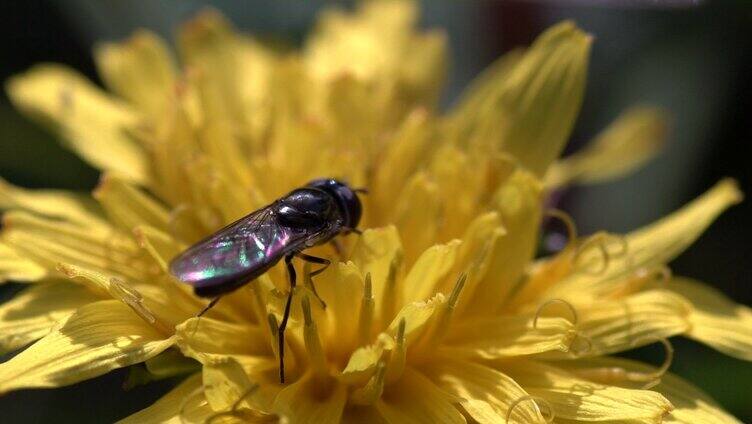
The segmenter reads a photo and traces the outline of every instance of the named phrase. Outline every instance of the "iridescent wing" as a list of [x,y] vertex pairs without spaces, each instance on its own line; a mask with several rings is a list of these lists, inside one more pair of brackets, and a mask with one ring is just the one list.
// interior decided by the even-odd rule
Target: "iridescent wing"
[[298,250],[305,245],[305,241],[312,234],[304,229],[295,229],[279,225],[270,206],[254,212],[227,226],[192,246],[172,260],[169,271],[178,279],[193,286],[197,294],[203,296],[212,296],[228,292],[261,275],[288,253]]

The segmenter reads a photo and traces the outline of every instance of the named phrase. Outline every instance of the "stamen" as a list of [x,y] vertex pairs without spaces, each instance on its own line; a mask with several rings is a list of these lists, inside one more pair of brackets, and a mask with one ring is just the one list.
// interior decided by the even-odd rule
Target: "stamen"
[[665,264],[654,270],[656,276],[656,280],[661,283],[664,284],[668,283],[672,278],[673,276],[672,270]]
[[353,391],[350,397],[350,401],[358,405],[371,405],[381,398],[385,383],[386,365],[383,359],[377,364],[377,368],[375,374],[371,377],[366,385]]
[[557,209],[549,209],[545,211],[545,215],[552,218],[559,220],[565,227],[567,231],[567,244],[565,248],[572,246],[577,239],[578,235],[577,229],[573,219],[569,214],[561,210]]
[[170,212],[168,222],[168,232],[174,239],[186,242],[193,238],[194,239],[200,239],[202,235],[198,230],[202,227],[201,223],[190,214],[193,212],[193,207],[184,203],[179,205]]
[[[673,362],[674,354],[674,349],[667,339],[655,340],[664,346],[666,353],[665,358],[661,366],[652,372],[639,372],[629,371],[621,367],[606,367],[578,370],[576,373],[581,377],[595,381],[613,384],[628,381],[646,383],[640,388],[647,390],[661,383],[661,378],[668,370]],[[634,343],[638,344],[639,340]]]
[[510,310],[517,310],[533,302],[540,297],[540,293],[544,293],[550,288],[560,281],[571,275],[573,267],[573,258],[575,251],[576,241],[571,243],[550,258],[542,262],[537,266],[530,270],[527,280],[525,279],[517,291],[505,306]]
[[[598,238],[590,238],[583,243],[578,249],[573,258],[573,262],[576,268],[578,268],[583,272],[593,275],[598,275],[602,273],[607,269],[611,259],[603,243]],[[596,248],[601,255],[603,259],[601,263],[602,265],[599,269],[595,270],[580,267],[580,260],[585,252],[592,248]]]
[[176,207],[170,211],[168,221],[168,233],[175,239],[180,240],[179,234],[179,229],[180,221],[189,210],[189,206],[186,204],[181,204]]
[[370,273],[366,273],[365,278],[363,295],[360,308],[358,330],[358,341],[360,346],[367,344],[370,339],[373,317],[374,308],[375,304],[372,292],[372,281]]
[[628,243],[625,236],[617,234],[606,234],[610,237],[610,241],[614,241],[620,246],[620,250],[615,251],[609,253],[614,257],[620,257],[625,255],[628,253],[629,249]]
[[230,417],[239,418],[236,411],[223,411],[212,414],[204,420],[204,424],[212,424],[217,420],[221,418]]
[[572,324],[573,326],[577,325],[578,321],[578,316],[576,310],[572,304],[565,300],[558,298],[554,298],[548,300],[539,306],[536,311],[533,321],[533,328],[538,330],[538,320],[544,308],[551,304],[556,303],[562,304],[568,308],[571,313],[572,317]]
[[[664,338],[655,341],[662,344],[665,350],[666,355],[661,366],[651,373],[644,373],[632,372],[628,373],[629,379],[633,381],[646,381],[646,383],[643,387],[643,389],[648,389],[660,384],[660,379],[669,369],[673,361],[674,355],[674,349],[668,339]],[[639,338],[634,344],[638,344],[640,340]]]
[[[573,257],[573,264],[582,272],[593,275],[599,275],[607,270],[612,259],[626,255],[628,252],[628,245],[626,240],[623,236],[611,234],[603,232],[599,232],[590,237],[579,246]],[[589,264],[582,264],[580,263],[585,253],[594,248],[598,250],[602,259],[600,268],[593,270],[592,267],[588,268]],[[609,246],[616,242],[621,248],[615,251],[610,251]]]
[[396,283],[397,275],[402,259],[401,254],[396,254],[390,263],[389,271],[386,279],[381,309],[381,320],[388,321],[395,314],[394,309],[396,301]]
[[142,319],[162,333],[169,334],[173,332],[170,328],[156,318],[158,317],[148,308],[144,304],[144,299],[140,292],[133,288],[120,278],[112,277],[108,278],[98,273],[83,270],[73,266],[60,263],[58,263],[56,269],[70,278],[82,278],[93,285],[86,285],[95,290],[103,295],[108,295],[124,303]]
[[[567,351],[571,353],[576,357],[579,357],[589,353],[593,350],[593,342],[589,337],[583,336],[579,334],[575,334],[575,336],[568,347]],[[585,347],[578,349],[576,347],[578,339],[585,342]]]
[[612,298],[619,298],[636,292],[643,288],[647,284],[654,281],[664,284],[668,283],[672,277],[672,272],[670,268],[664,264],[656,268],[641,268],[636,271],[632,277],[627,279],[624,283],[613,290],[612,292],[608,293],[607,297]]
[[[510,406],[507,412],[506,417],[506,423],[510,423],[510,418],[515,407],[522,402],[527,400],[531,401],[535,407],[536,411],[541,414],[547,423],[553,423],[555,416],[553,408],[549,402],[545,399],[537,396],[525,395],[515,400]],[[546,411],[546,413],[543,412],[538,404],[539,403],[543,404]]]
[[157,318],[151,310],[143,304],[144,299],[140,292],[130,286],[124,281],[118,278],[113,277],[109,279],[109,289],[113,297],[121,300],[128,306],[141,318],[164,334],[169,334],[171,331],[160,321]]
[[237,400],[233,403],[232,410],[237,410],[242,402],[249,396],[256,392],[259,388],[261,386],[257,383],[253,383]]
[[[157,262],[160,271],[163,273],[169,272],[169,266],[164,258],[162,257],[141,227],[133,228],[133,234],[137,242],[139,247],[147,251],[152,259]],[[112,248],[112,243],[108,237],[107,246],[106,244],[108,250]]]
[[322,378],[329,375],[328,368],[317,330],[317,327],[313,319],[309,300],[308,296],[304,296],[302,300],[302,306],[304,318],[304,339],[306,348],[313,372],[318,377]]
[[448,300],[447,305],[448,310],[453,311],[458,303],[460,293],[464,287],[465,283],[467,279],[467,273],[463,272],[459,277],[452,291]]
[[458,278],[446,303],[438,312],[437,316],[428,330],[421,339],[420,343],[419,350],[429,352],[441,342],[446,334],[446,330],[449,326],[454,312],[458,303],[460,295],[464,287],[468,277],[467,273],[463,272]]
[[256,383],[250,386],[233,404],[230,410],[226,411],[223,411],[213,414],[205,419],[204,424],[211,424],[216,420],[220,418],[227,417],[232,417],[237,418],[242,420],[238,413],[238,409],[243,401],[249,396],[257,391],[260,386]]
[[405,367],[406,361],[406,344],[405,337],[406,321],[403,317],[400,321],[395,338],[396,345],[390,356],[388,369],[387,380],[389,383],[397,380],[401,377]]
[[272,313],[267,314],[267,319],[270,330],[271,338],[271,347],[275,357],[278,361],[279,357],[278,345],[279,343],[278,339],[279,337],[279,330],[278,332],[279,327],[278,322],[276,316]]

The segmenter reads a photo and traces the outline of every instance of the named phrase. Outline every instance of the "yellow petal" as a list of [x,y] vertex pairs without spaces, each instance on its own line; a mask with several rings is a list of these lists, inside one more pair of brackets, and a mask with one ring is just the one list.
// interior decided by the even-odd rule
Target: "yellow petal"
[[668,284],[667,288],[688,299],[692,304],[688,317],[690,327],[686,335],[691,338],[702,342],[724,353],[748,361],[752,361],[752,309],[734,302],[720,292],[709,286],[687,278],[674,278]]
[[29,190],[17,187],[0,178],[0,210],[11,210],[18,209],[44,216],[62,219],[79,224],[100,229],[106,225],[96,204],[87,196],[59,190]]
[[12,211],[4,215],[5,228],[1,234],[2,242],[10,246],[20,255],[32,260],[48,270],[55,270],[58,263],[65,263],[83,266],[103,273],[119,275],[141,280],[148,268],[137,246],[133,240],[114,231],[101,231],[57,220],[39,217],[23,212]]
[[550,164],[557,158],[567,141],[580,107],[584,90],[586,70],[592,37],[579,30],[572,22],[563,22],[549,29],[539,37],[520,59],[515,62],[509,70],[503,69],[495,83],[499,86],[493,90],[495,96],[483,100],[483,107],[478,107],[479,113],[472,117],[473,139],[482,143],[492,139],[501,150],[509,153],[519,160],[522,165],[539,177],[543,175]]
[[407,275],[401,283],[402,295],[402,304],[407,304],[410,302],[424,300],[435,294],[438,287],[449,271],[453,268],[457,254],[461,245],[461,240],[454,240],[446,244],[435,245],[424,251],[412,267]]
[[213,412],[200,391],[202,387],[200,373],[186,379],[152,405],[118,422],[118,424],[170,424],[203,423]]
[[579,319],[576,327],[579,335],[585,339],[582,346],[569,354],[550,353],[549,356],[556,357],[571,355],[576,357],[587,356],[595,356],[627,350],[655,342],[687,331],[690,326],[688,322],[689,306],[685,299],[666,290],[650,290],[633,295],[617,301],[602,301],[588,307],[576,306]]
[[84,287],[65,281],[57,281],[47,283],[40,283],[24,290],[11,299],[0,305],[0,351],[6,352],[20,348],[46,335],[57,322],[67,317],[79,307],[99,299]]
[[406,340],[406,344],[409,344],[416,339],[426,328],[430,320],[446,301],[444,295],[439,293],[426,301],[413,302],[403,307],[397,314],[389,326],[388,331],[391,335],[397,334],[401,321],[404,320],[405,324],[404,336]]
[[353,73],[356,77],[366,80],[376,80],[394,73],[394,69],[400,66],[401,52],[397,45],[405,42],[417,15],[417,9],[413,3],[401,1],[365,4],[355,13],[349,14],[336,10],[329,11],[320,17],[317,30],[308,41],[307,51],[308,65],[316,77],[328,79],[336,77],[343,72]]
[[204,317],[192,318],[176,327],[176,342],[185,355],[192,357],[202,362],[209,362],[218,356],[239,355],[272,355],[267,328],[263,328],[226,322]]
[[365,209],[367,216],[374,220],[374,224],[382,225],[386,222],[390,222],[391,214],[391,207],[395,201],[395,188],[405,186],[407,182],[424,160],[426,151],[430,144],[431,127],[428,113],[422,110],[417,110],[408,116],[389,143],[384,146],[379,166],[374,170],[375,174],[373,182],[369,188],[371,191],[365,201],[367,205]]
[[155,228],[148,226],[138,226],[132,230],[140,246],[145,249],[158,265],[163,272],[169,272],[169,262],[186,248],[167,234]]
[[[366,230],[358,240],[352,252],[351,259],[364,274],[369,273],[371,277],[374,302],[377,308],[382,306],[387,289],[394,291],[394,287],[388,288],[390,269],[399,261],[402,254],[402,246],[399,233],[394,226]],[[391,315],[382,319],[392,319]]]
[[7,84],[8,96],[20,110],[53,125],[54,130],[59,132],[69,147],[97,168],[109,171],[118,176],[140,183],[148,182],[148,166],[146,154],[127,134],[126,130],[136,124],[138,118],[133,111],[126,106],[110,98],[74,71],[58,65],[38,65],[25,73],[14,77]]
[[571,183],[597,183],[607,181],[628,174],[652,158],[661,150],[667,135],[668,118],[665,111],[657,108],[638,106],[627,110],[589,144],[580,151],[553,164],[546,174],[544,182],[549,191]]
[[[493,259],[492,255],[500,239],[506,234],[506,230],[501,223],[501,218],[499,212],[490,212],[479,216],[470,223],[462,237],[462,242],[455,267],[459,273],[467,273],[467,280],[462,294],[459,298],[456,308],[458,315],[463,313],[465,309],[472,299],[477,287],[487,276],[489,267]],[[445,284],[438,290],[443,293],[451,293],[449,285],[450,279],[445,279]]]
[[122,302],[130,308],[147,323],[165,334],[172,334],[175,324],[183,321],[193,314],[189,303],[185,301],[177,301],[181,293],[177,291],[171,283],[158,279],[162,285],[140,283],[138,280],[129,282],[110,273],[64,263],[59,263],[57,269],[66,276],[83,284],[93,292],[105,297],[111,297]]
[[46,276],[47,272],[44,267],[18,253],[16,250],[4,243],[0,242],[0,283],[10,280],[31,281],[36,281]]
[[[626,237],[627,255],[610,258],[604,271],[596,275],[589,274],[584,272],[575,274],[560,283],[549,292],[550,296],[566,298],[574,294],[586,298],[590,297],[599,298],[619,289],[619,283],[639,270],[648,270],[672,260],[694,242],[716,218],[721,213],[730,206],[740,201],[742,196],[735,181],[727,179],[718,183],[704,194],[677,211],[649,225],[630,233]],[[603,261],[603,254],[594,249],[583,252],[577,263],[593,265],[597,269]]]
[[179,50],[186,64],[198,71],[200,89],[206,94],[210,93],[216,99],[222,99],[222,102],[212,102],[206,111],[215,117],[224,115],[236,122],[245,122],[242,96],[246,92],[242,88],[243,77],[241,73],[240,40],[229,22],[218,12],[214,10],[205,10],[182,26],[178,34],[178,42]]
[[193,359],[183,356],[179,350],[175,349],[169,349],[154,357],[144,362],[144,369],[153,379],[160,379],[178,376],[182,376],[200,369],[200,364]]
[[371,377],[383,355],[386,348],[393,346],[393,341],[388,339],[384,340],[383,335],[375,344],[358,348],[351,355],[346,365],[341,374],[343,380],[350,384],[364,386],[367,380]]
[[101,180],[99,185],[93,194],[105,210],[110,220],[129,233],[138,225],[148,225],[163,231],[169,230],[170,212],[155,199],[128,182],[116,177],[105,175]]
[[347,398],[347,387],[332,381],[328,381],[324,384],[317,380],[312,373],[308,373],[294,383],[286,387],[279,392],[273,406],[274,411],[288,418],[291,423],[330,424],[339,424],[341,419]]
[[667,374],[662,376],[660,384],[652,389],[661,393],[674,405],[674,409],[664,422],[668,423],[697,424],[741,424],[741,422],[726,412],[705,394],[700,390],[684,380],[672,374]]
[[[434,362],[426,371],[429,378],[438,384],[441,389],[461,399],[460,403],[470,416],[481,424],[489,424],[502,423],[506,421],[509,409],[518,400],[529,394],[511,378],[503,373],[486,366],[471,362],[447,357]],[[538,409],[529,402],[519,402],[509,417],[509,423],[526,424],[538,423],[542,424],[546,422]]]
[[72,315],[57,325],[50,333],[34,344],[8,361],[0,365],[0,393],[22,388],[64,386],[101,375],[109,371],[144,361],[162,352],[173,344],[173,340],[164,336],[142,320],[125,305],[116,300],[106,300],[89,304],[80,308]]
[[517,169],[497,191],[494,202],[500,214],[506,233],[498,239],[490,253],[490,261],[484,279],[478,283],[466,308],[465,313],[479,315],[495,312],[519,281],[525,269],[533,258],[537,244],[541,213],[542,189],[538,179],[525,171]]
[[645,420],[657,423],[672,409],[672,404],[659,393],[645,390],[634,390],[595,383],[578,378],[572,374],[558,368],[532,361],[514,361],[501,366],[505,373],[509,375],[530,394],[544,399],[552,406],[556,419],[568,419],[580,422],[588,421],[629,420]]
[[425,172],[419,172],[413,176],[402,189],[397,203],[394,210],[393,217],[389,222],[394,222],[398,228],[404,247],[406,263],[412,264],[425,249],[435,244],[440,220],[441,206],[439,194],[439,187],[431,181]]
[[501,149],[515,156],[525,166],[538,176],[542,176],[549,165],[556,159],[566,143],[581,105],[591,41],[591,37],[580,30],[571,22],[564,22],[549,29],[538,38],[505,79],[506,90],[498,99],[503,106],[502,113],[510,113],[509,124],[501,135]]
[[318,79],[328,81],[345,73],[353,75],[359,80],[387,85],[380,92],[396,96],[392,104],[398,107],[399,111],[385,110],[399,117],[403,110],[408,110],[415,104],[432,105],[437,96],[439,85],[443,80],[445,69],[445,38],[442,33],[436,31],[419,33],[415,30],[417,8],[411,1],[367,2],[354,14],[347,15],[338,11],[331,11],[322,15],[315,33],[309,38],[305,53],[305,63],[308,70]]
[[340,357],[346,357],[358,344],[358,319],[360,305],[363,294],[363,278],[359,269],[352,262],[340,263],[333,264],[323,273],[315,278],[315,284],[322,300],[327,303],[326,314],[330,325],[321,325],[322,340],[338,340],[333,346],[327,347],[328,353]]
[[175,64],[164,41],[154,33],[144,29],[136,31],[127,41],[119,43],[104,43],[95,48],[94,55],[99,72],[109,89],[145,111],[147,116],[156,116],[155,114],[162,113],[170,96],[175,88]]
[[276,416],[267,411],[279,391],[277,387],[278,381],[274,380],[273,387],[266,381],[257,380],[260,373],[266,371],[257,369],[258,362],[253,362],[251,375],[246,371],[240,361],[230,357],[218,357],[203,366],[203,392],[212,410],[217,411],[214,418],[209,420],[223,422],[220,416],[232,423],[239,422],[264,423],[279,422]]
[[[487,113],[495,99],[503,93],[505,89],[503,82],[524,55],[524,49],[516,48],[506,53],[496,60],[471,81],[461,94],[456,106],[451,112],[452,124],[449,129],[458,132],[455,136],[458,143],[466,143],[471,140],[472,133],[479,130],[475,125],[474,119],[483,113]],[[483,122],[487,125],[491,122]]]
[[386,422],[375,407],[371,406],[348,405],[345,410],[342,419],[342,423],[376,424],[386,424]]
[[231,358],[223,358],[222,360],[215,361],[204,366],[202,371],[204,391],[206,397],[213,410],[218,411],[231,409],[234,404],[240,399],[247,395],[252,383],[239,363]]
[[390,424],[415,423],[452,423],[463,424],[467,421],[453,404],[457,401],[454,397],[440,390],[437,386],[421,373],[410,368],[407,368],[401,380],[396,384],[390,386],[384,393],[382,398],[376,403],[376,407],[383,418]]
[[533,323],[533,316],[525,316],[521,315],[512,317],[470,318],[460,323],[453,325],[441,350],[454,357],[471,357],[489,359],[514,356],[535,354],[553,350],[562,351],[568,351],[574,340],[575,334],[573,323],[561,318],[538,318],[534,328]]
[[[140,247],[146,250],[155,262],[163,274],[156,278],[164,292],[167,301],[171,304],[181,305],[181,309],[190,316],[194,315],[205,306],[203,301],[195,296],[192,289],[189,285],[178,282],[169,274],[169,261],[182,251],[185,247],[177,242],[170,236],[154,228],[147,226],[140,226],[135,228],[133,232]],[[211,312],[220,315],[227,312],[228,306],[233,306],[236,299],[243,299],[242,294],[237,291],[225,297],[225,302],[217,308],[213,308]]]
[[[195,132],[195,123],[191,121],[188,108],[187,101],[183,96],[157,123],[155,141],[151,147],[152,161],[155,184],[153,188],[159,196],[171,205],[178,205],[191,200],[191,188],[188,173],[194,171],[195,153],[199,148]],[[180,229],[189,233],[196,232],[197,228],[185,229]]]
[[468,223],[477,215],[479,199],[486,200],[489,193],[485,193],[485,184],[488,173],[486,161],[490,159],[487,155],[473,157],[457,146],[447,144],[435,149],[428,167],[431,179],[439,189],[437,193],[441,205],[438,237],[437,241],[443,242],[452,238],[459,237],[465,230]]
[[[664,418],[664,423],[701,424],[738,424],[742,423],[726,412],[719,406],[705,393],[688,382],[670,373],[660,375],[660,383],[650,389],[660,393],[673,404],[674,408],[669,415]],[[591,371],[620,369],[629,372],[649,375],[655,373],[656,368],[636,361],[612,357],[598,357],[556,364],[573,373],[584,373],[592,377],[596,376]],[[628,385],[628,382],[612,381],[612,384]]]

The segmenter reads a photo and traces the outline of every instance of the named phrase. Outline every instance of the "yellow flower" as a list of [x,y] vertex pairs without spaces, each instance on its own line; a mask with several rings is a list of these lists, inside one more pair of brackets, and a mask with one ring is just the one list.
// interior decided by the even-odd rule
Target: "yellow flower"
[[[520,423],[600,421],[621,422],[738,423],[698,389],[667,372],[673,352],[666,338],[683,334],[738,358],[752,361],[752,312],[697,281],[673,276],[665,265],[689,246],[722,211],[742,198],[734,182],[726,179],[674,214],[625,236],[602,232],[580,238],[566,214],[544,210],[545,195],[566,184],[606,181],[639,166],[658,149],[665,133],[662,112],[645,106],[629,110],[580,153],[557,161],[570,132],[582,99],[591,38],[568,21],[550,28],[528,48],[505,55],[478,78],[448,115],[437,112],[435,103],[444,71],[445,41],[442,32],[416,32],[414,5],[403,2],[366,3],[355,14],[327,11],[302,51],[283,55],[237,32],[216,12],[204,12],[181,28],[178,38],[179,66],[159,37],[142,30],[123,43],[103,44],[96,49],[97,65],[110,95],[61,65],[40,65],[8,82],[9,95],[18,108],[50,125],[71,148],[105,174],[92,196],[48,190],[29,191],[0,182],[0,208],[7,210],[0,240],[0,280],[29,280],[31,286],[0,307],[0,348],[9,352],[35,342],[0,366],[0,392],[71,384],[131,365],[131,384],[185,373],[186,379],[162,399],[123,422],[371,422]],[[367,187],[363,236],[344,236],[345,256],[317,278],[317,289],[329,306],[324,310],[305,284],[298,288],[287,338],[289,383],[278,382],[276,330],[287,289],[285,270],[278,267],[227,297],[202,318],[193,317],[206,303],[167,273],[167,262],[190,243],[316,177],[333,176]],[[551,257],[535,259],[540,222],[545,213],[563,220],[570,230],[569,245]],[[608,356],[657,341],[666,345],[667,358],[660,368]],[[335,257],[321,246],[318,254]]]

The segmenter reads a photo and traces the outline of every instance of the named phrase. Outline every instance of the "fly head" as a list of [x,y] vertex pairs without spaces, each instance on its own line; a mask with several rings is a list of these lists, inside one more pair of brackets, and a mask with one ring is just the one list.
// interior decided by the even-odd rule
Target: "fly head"
[[350,186],[345,183],[332,178],[315,179],[308,183],[306,187],[310,187],[322,190],[331,195],[335,200],[343,219],[343,227],[350,229],[354,229],[358,226],[362,213],[362,206],[357,194]]

